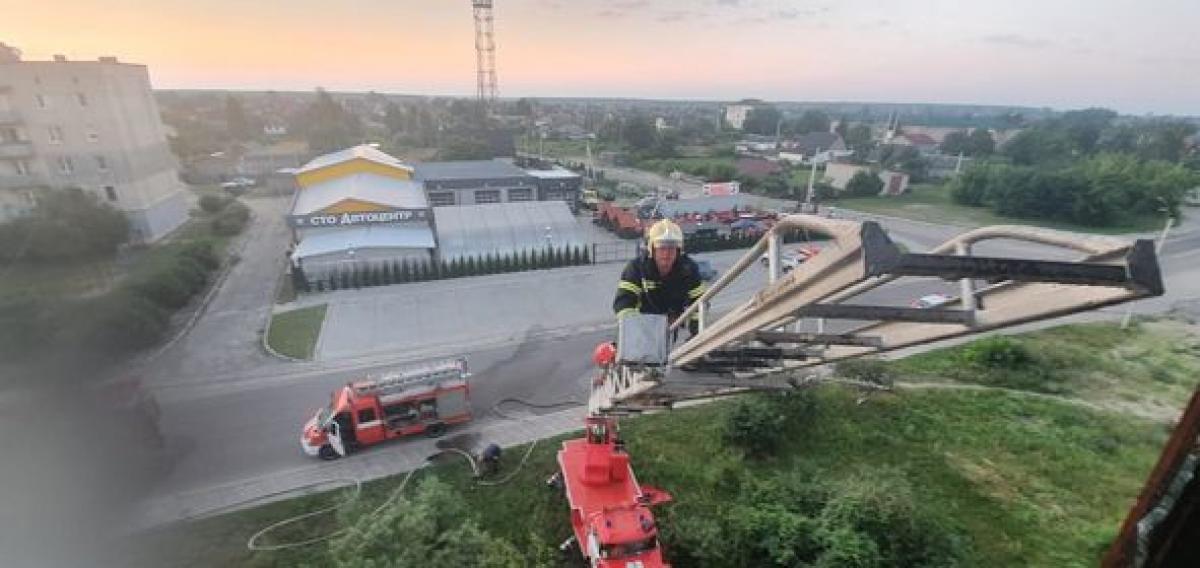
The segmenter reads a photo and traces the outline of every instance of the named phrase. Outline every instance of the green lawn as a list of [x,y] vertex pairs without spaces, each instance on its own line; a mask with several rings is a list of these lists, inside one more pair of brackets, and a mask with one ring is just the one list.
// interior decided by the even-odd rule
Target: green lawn
[[[703,543],[719,545],[744,527],[722,525],[720,520],[765,487],[833,488],[856,484],[881,487],[910,499],[914,510],[950,535],[964,566],[1094,566],[1137,494],[1169,433],[1163,422],[1141,418],[1134,413],[1099,410],[1046,397],[1031,397],[1004,391],[908,389],[868,397],[839,387],[824,387],[784,399],[777,408],[785,415],[782,447],[766,458],[750,459],[722,439],[723,426],[736,400],[621,420],[639,481],[672,491],[676,500],[659,512],[664,543],[678,565],[736,566],[737,559],[706,557]],[[1165,386],[1146,395],[1178,410],[1195,384],[1200,344],[1180,323],[1148,322],[1124,332],[1108,326],[1068,326],[1031,334],[1019,339],[1047,350],[1068,350],[1067,359],[1095,351],[1097,358],[1061,381],[1085,399],[1103,402],[1124,399],[1156,381]],[[452,460],[420,475],[436,475],[458,489],[481,527],[527,551],[546,551],[570,534],[565,501],[541,483],[555,468],[555,451],[566,436],[539,442],[525,468],[506,486],[475,487],[463,462]],[[165,561],[181,566],[285,566],[328,563],[323,545],[290,552],[248,553],[243,543],[257,528],[342,496],[325,493],[163,530],[142,540],[165,557],[127,562],[131,567]],[[944,374],[949,365],[961,361],[962,346],[922,355],[895,366],[908,380],[924,380]],[[280,539],[303,539],[337,526],[331,518],[312,520]],[[399,481],[399,476],[368,484],[363,498],[373,507]],[[505,455],[506,468],[518,462],[525,448],[512,448]]]
[[4,276],[0,280],[0,298],[30,296],[58,298],[63,297],[71,297],[106,291],[122,278],[124,272],[111,260],[85,260],[57,263],[23,263],[13,267],[3,266]]
[[278,353],[294,358],[307,360],[311,358],[322,327],[327,308],[326,303],[316,306],[299,309],[273,315],[268,333],[267,342]]
[[[1070,231],[1109,234],[1150,231],[1162,228],[1164,221],[1161,217],[1142,217],[1130,219],[1120,224],[1109,227],[1093,227],[1040,219],[1011,218],[998,215],[987,208],[966,206],[954,203],[950,196],[948,184],[912,184],[906,194],[900,196],[878,197],[860,197],[840,198],[828,204],[867,213],[892,216],[939,224],[951,224],[972,227],[1003,224],[1018,224],[1039,226]],[[796,175],[805,179],[803,183],[807,185],[807,176]]]
[[[706,171],[712,165],[725,165],[734,168],[735,160],[731,157],[688,157],[684,158],[651,159],[638,162],[635,166],[640,169],[657,172],[664,175],[668,175],[677,170],[685,173]],[[704,173],[699,176],[705,177]]]

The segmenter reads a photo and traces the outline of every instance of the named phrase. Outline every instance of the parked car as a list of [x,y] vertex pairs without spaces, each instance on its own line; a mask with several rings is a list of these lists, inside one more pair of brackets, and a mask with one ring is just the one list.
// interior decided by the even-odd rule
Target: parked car
[[[796,268],[801,264],[820,253],[820,249],[817,245],[807,244],[789,250],[785,249],[781,252],[780,257],[781,271],[786,273]],[[765,267],[769,266],[769,261],[768,254],[764,253],[760,258],[760,263]]]
[[710,282],[714,281],[719,275],[718,271],[714,268],[712,266],[710,262],[706,260],[695,260],[696,264],[699,270],[699,275],[703,281]]
[[241,193],[246,191],[251,188],[255,187],[257,184],[256,180],[244,177],[238,177],[221,184],[221,188],[227,192],[232,193]]
[[911,307],[915,308],[924,309],[933,308],[944,304],[954,299],[945,294],[936,293],[923,296],[915,300],[911,303]]

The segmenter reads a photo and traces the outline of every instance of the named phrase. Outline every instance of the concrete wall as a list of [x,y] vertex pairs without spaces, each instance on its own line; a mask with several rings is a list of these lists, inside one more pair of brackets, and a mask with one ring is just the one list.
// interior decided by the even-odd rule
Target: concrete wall
[[30,173],[26,181],[11,173],[11,168],[0,168],[0,186],[19,193],[41,187],[79,187],[129,214],[132,222],[146,231],[142,235],[146,241],[156,240],[186,220],[186,208],[179,207],[184,185],[179,181],[177,164],[167,145],[165,130],[152,94],[146,66],[106,61],[0,62],[0,107],[7,108],[8,126],[29,142],[32,151],[22,159]]

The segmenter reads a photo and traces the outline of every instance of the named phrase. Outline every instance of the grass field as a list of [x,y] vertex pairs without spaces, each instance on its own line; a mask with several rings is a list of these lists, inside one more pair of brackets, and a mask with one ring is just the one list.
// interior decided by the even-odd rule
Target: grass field
[[[1128,332],[1104,325],[1063,326],[1016,339],[1054,355],[1050,380],[1061,386],[1057,396],[1025,396],[1022,391],[927,388],[909,388],[869,396],[832,385],[790,397],[780,408],[786,415],[781,446],[768,456],[751,459],[723,439],[724,426],[737,401],[726,401],[621,421],[639,481],[672,491],[676,500],[659,511],[664,543],[678,565],[737,566],[738,560],[719,557],[704,545],[724,542],[742,528],[721,524],[734,511],[746,511],[744,498],[765,487],[886,487],[885,499],[908,495],[915,513],[932,520],[951,536],[963,566],[1093,566],[1117,529],[1169,434],[1164,422],[1121,408],[1117,401],[1144,403],[1140,395],[1177,412],[1195,384],[1200,348],[1191,330],[1174,322],[1147,322]],[[418,476],[434,475],[458,489],[480,527],[530,553],[531,563],[569,535],[565,501],[541,482],[555,469],[554,452],[567,436],[539,442],[526,465],[509,484],[498,487],[475,486],[463,462],[443,463]],[[249,553],[244,541],[263,525],[345,496],[335,491],[167,529],[143,539],[178,566],[261,566],[326,565],[324,544],[299,551]],[[903,381],[953,381],[966,375],[952,372],[970,345],[929,352],[893,366]],[[331,518],[311,520],[279,540],[306,538],[337,526]],[[368,484],[363,497],[373,508],[400,480],[398,476]],[[513,467],[525,448],[512,448],[505,455],[505,467]],[[148,557],[129,561],[129,565],[151,565],[164,557]],[[1034,383],[1023,389],[1041,392]]]
[[268,332],[267,343],[278,353],[298,359],[308,360],[312,357],[315,346],[319,336],[327,308],[326,303],[321,305],[275,314],[272,319]]
[[1161,229],[1165,220],[1160,217],[1138,217],[1110,227],[1092,227],[1039,219],[1013,218],[997,215],[987,208],[963,206],[952,201],[947,184],[913,184],[905,195],[885,197],[863,197],[841,198],[829,204],[867,213],[892,216],[939,224],[955,224],[969,227],[1003,224],[1015,224],[1032,225],[1079,232],[1110,234],[1150,231]]

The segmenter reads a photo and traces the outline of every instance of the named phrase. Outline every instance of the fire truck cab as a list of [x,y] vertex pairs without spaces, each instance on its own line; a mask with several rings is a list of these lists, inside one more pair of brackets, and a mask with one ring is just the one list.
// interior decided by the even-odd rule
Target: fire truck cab
[[671,501],[671,495],[653,487],[639,485],[631,468],[629,458],[617,434],[615,420],[605,417],[591,417],[586,420],[585,437],[566,441],[558,454],[561,478],[570,507],[575,539],[591,567],[627,567],[654,568],[667,566],[658,542],[657,526],[650,506]]
[[378,378],[350,383],[334,391],[330,405],[317,411],[305,425],[301,439],[302,448],[306,454],[324,459],[335,459],[346,455],[353,450],[395,438],[423,433],[431,437],[441,436],[448,426],[469,421],[472,417],[470,411],[468,373],[465,359],[455,359],[393,372]]

